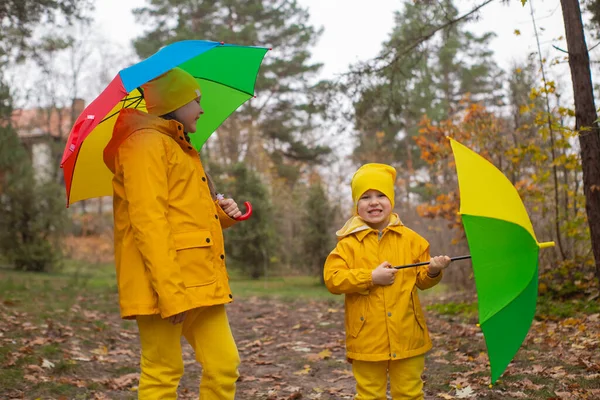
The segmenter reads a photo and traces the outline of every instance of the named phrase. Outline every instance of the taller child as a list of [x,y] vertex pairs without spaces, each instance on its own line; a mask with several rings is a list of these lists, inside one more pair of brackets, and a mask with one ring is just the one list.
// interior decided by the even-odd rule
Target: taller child
[[104,162],[113,173],[115,257],[121,315],[125,319],[137,319],[141,345],[141,371],[138,396],[142,400],[176,399],[178,385],[184,369],[180,340],[182,334],[194,349],[196,360],[202,365],[203,375],[200,385],[200,397],[204,400],[233,400],[235,396],[235,383],[238,377],[239,355],[230,328],[224,305],[233,301],[226,270],[222,229],[231,226],[241,213],[233,199],[215,200],[209,186],[209,181],[197,152],[191,145],[188,133],[196,132],[196,123],[202,114],[200,85],[191,75],[177,67],[141,86],[148,113],[123,108],[115,124],[112,138],[104,151]]

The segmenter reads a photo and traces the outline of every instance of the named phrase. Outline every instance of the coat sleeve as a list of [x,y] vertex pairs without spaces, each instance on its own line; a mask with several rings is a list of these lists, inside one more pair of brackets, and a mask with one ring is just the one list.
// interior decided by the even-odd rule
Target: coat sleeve
[[[440,282],[442,278],[443,273],[442,271],[434,278],[429,277],[427,272],[429,267],[426,264],[425,266],[417,267],[417,275],[416,286],[421,290],[425,290],[430,288],[434,286]],[[431,260],[429,249],[429,244],[426,240],[419,236],[416,241],[416,243],[413,247],[415,252],[415,256],[416,262],[422,262]]]
[[167,219],[168,205],[168,161],[167,152],[161,134],[146,130],[135,133],[123,142],[119,149],[119,161],[123,174],[125,196],[128,202],[128,210],[135,241],[149,273],[152,286],[157,295],[161,317],[165,318],[187,310],[185,287],[181,273],[180,267],[176,261],[176,252],[171,235],[171,228]]
[[344,241],[340,241],[328,257],[325,263],[324,270],[324,278],[325,284],[329,291],[334,294],[345,294],[362,292],[373,286],[372,279],[372,269],[350,269],[348,262],[349,255],[345,250]]
[[222,229],[226,229],[236,224],[238,221],[228,216],[224,211],[219,204],[217,199],[217,201],[215,201],[215,205],[217,210],[217,215],[218,215],[221,226]]

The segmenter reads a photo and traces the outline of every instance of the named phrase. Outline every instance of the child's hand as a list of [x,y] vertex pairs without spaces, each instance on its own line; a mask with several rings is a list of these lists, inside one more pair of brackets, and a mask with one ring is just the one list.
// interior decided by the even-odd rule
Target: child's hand
[[384,286],[390,285],[394,283],[395,276],[398,271],[397,269],[393,268],[389,262],[385,261],[372,271],[372,278],[373,284]]
[[232,218],[235,219],[241,216],[242,214],[238,207],[237,203],[232,199],[223,199],[218,201],[220,206],[227,215]]
[[166,319],[174,325],[179,324],[183,322],[186,316],[186,312],[184,310],[184,312],[177,314],[171,316]]
[[431,276],[437,276],[442,270],[447,268],[449,265],[451,261],[450,257],[446,256],[437,256],[432,258],[431,257],[430,263],[428,267],[428,274]]

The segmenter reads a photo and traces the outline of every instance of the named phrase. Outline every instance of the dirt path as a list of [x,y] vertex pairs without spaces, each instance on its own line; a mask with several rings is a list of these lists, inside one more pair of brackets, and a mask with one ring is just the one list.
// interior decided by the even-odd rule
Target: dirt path
[[[35,305],[26,307],[24,302],[0,298],[0,364],[3,369],[0,375],[0,399],[136,399],[139,348],[135,325],[119,319],[114,308],[115,296],[79,295],[68,309],[54,308],[49,300],[30,298]],[[555,321],[535,322],[525,344],[499,383],[491,388],[483,338],[475,322],[448,318],[428,311],[427,318],[435,347],[427,357],[426,382],[426,398],[529,399],[600,399],[600,322],[598,314]],[[343,306],[337,301],[295,302],[251,298],[237,301],[228,307],[229,317],[242,359],[241,374],[237,398],[245,400],[351,399],[354,392],[354,382],[344,355],[343,337]],[[197,386],[200,370],[194,361],[191,348],[186,343],[184,347],[186,370],[180,389],[180,399],[197,399]]]

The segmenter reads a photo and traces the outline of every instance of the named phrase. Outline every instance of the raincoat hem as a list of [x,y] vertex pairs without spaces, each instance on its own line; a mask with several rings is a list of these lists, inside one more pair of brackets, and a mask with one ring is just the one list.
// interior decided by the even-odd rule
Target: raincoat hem
[[380,361],[385,361],[390,360],[392,361],[409,358],[425,354],[432,348],[432,344],[430,341],[428,344],[420,348],[398,353],[396,351],[396,357],[392,357],[389,353],[379,354],[366,354],[354,352],[347,352],[346,356],[348,360],[369,361],[373,362]]

